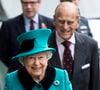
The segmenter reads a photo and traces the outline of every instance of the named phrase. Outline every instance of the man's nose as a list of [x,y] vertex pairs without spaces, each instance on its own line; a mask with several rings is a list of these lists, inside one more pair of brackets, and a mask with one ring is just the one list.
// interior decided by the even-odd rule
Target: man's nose
[[63,25],[63,28],[66,29],[69,27],[68,23],[66,21]]
[[28,3],[27,6],[27,8],[31,8],[32,7],[31,3]]

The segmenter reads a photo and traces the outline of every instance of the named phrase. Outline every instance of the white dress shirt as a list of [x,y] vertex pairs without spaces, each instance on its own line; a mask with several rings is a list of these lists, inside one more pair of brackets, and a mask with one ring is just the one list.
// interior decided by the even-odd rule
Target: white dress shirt
[[[63,65],[62,61],[63,59],[63,55],[65,48],[62,43],[63,42],[65,41],[59,36],[57,32],[56,33],[56,41],[58,49],[59,55],[60,55],[61,65]],[[75,41],[75,34],[71,35],[73,36],[67,41],[71,42],[71,44],[69,48],[70,48],[72,57],[74,61],[74,53]]]
[[[30,19],[29,19],[25,17],[24,16],[25,24],[25,28],[27,32],[30,30]],[[37,13],[33,19],[35,21],[34,26],[35,29],[38,29],[39,27],[39,20],[38,15]]]

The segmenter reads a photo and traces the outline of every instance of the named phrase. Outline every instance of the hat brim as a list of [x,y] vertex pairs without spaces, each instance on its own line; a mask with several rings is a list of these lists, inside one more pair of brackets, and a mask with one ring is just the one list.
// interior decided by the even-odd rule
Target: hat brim
[[42,52],[51,51],[52,53],[56,51],[55,50],[54,48],[43,48],[45,49],[41,48],[43,49],[39,48],[35,48],[37,49],[33,49],[27,52],[24,52],[17,55],[13,57],[12,56],[12,60],[18,60],[20,58],[27,56],[34,55]]

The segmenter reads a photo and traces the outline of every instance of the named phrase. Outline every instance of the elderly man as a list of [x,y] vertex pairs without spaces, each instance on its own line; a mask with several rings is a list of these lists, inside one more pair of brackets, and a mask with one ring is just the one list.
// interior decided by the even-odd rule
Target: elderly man
[[99,90],[99,62],[98,49],[97,42],[91,38],[87,36],[76,31],[79,26],[79,22],[80,18],[77,6],[71,2],[63,2],[59,4],[55,10],[54,19],[55,30],[51,35],[49,39],[49,46],[55,48],[57,52],[54,53],[50,61],[49,59],[49,64],[55,67],[59,67],[60,68],[65,69],[68,71],[70,79],[72,83],[73,89],[76,90]]

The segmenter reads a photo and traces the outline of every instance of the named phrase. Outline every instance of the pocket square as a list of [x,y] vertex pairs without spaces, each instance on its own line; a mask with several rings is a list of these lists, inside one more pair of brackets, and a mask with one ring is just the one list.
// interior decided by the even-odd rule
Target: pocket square
[[82,66],[81,69],[85,69],[91,66],[89,65],[91,64],[86,64]]

